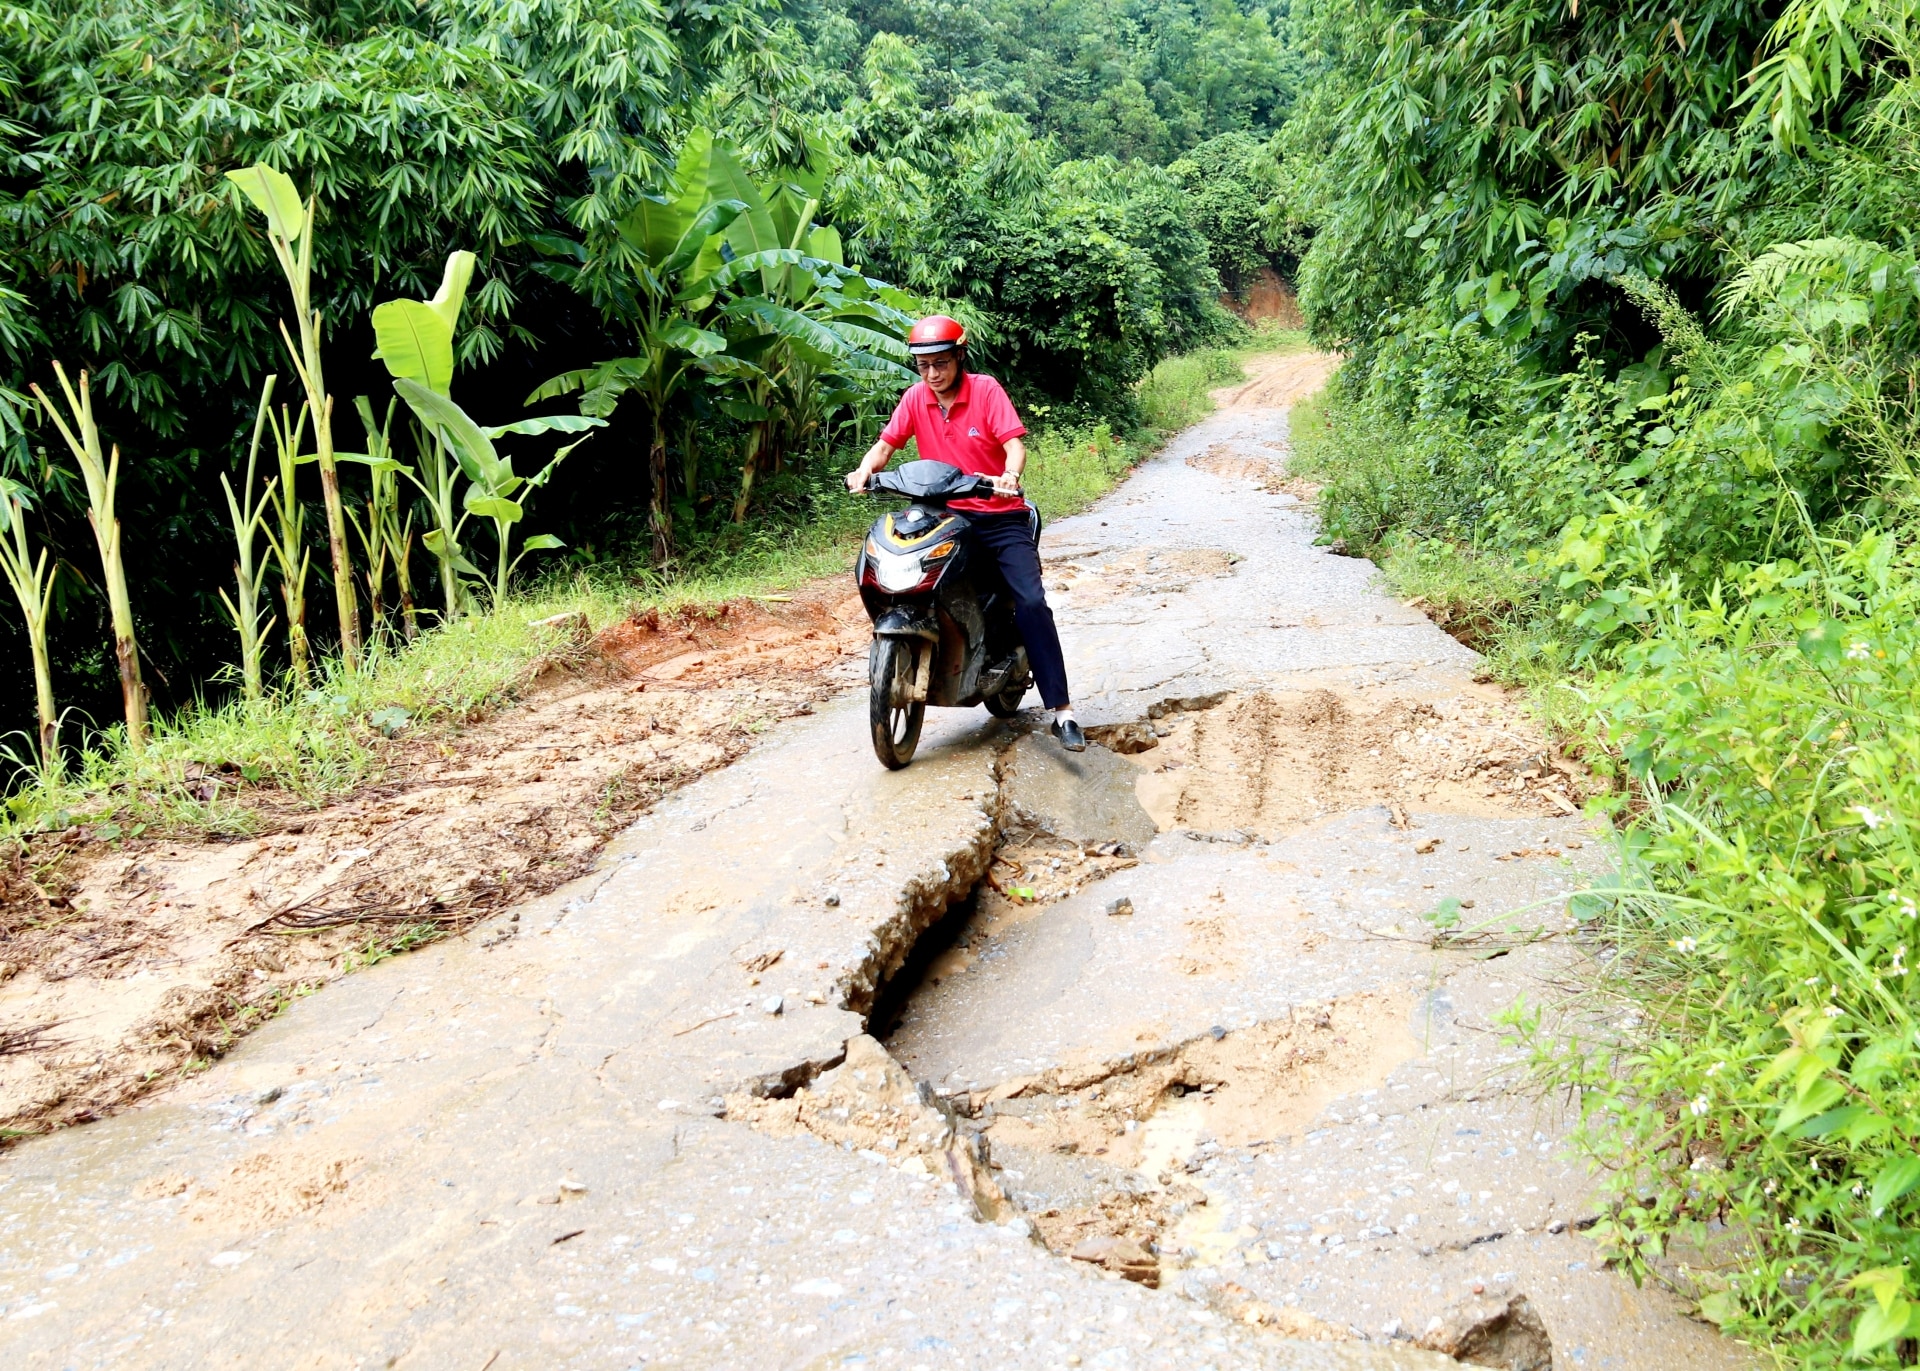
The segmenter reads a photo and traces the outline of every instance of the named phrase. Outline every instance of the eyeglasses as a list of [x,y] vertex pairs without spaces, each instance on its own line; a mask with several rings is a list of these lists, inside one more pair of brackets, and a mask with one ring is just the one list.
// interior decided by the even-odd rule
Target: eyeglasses
[[951,353],[915,358],[914,363],[916,370],[923,373],[942,366],[953,364],[957,360]]

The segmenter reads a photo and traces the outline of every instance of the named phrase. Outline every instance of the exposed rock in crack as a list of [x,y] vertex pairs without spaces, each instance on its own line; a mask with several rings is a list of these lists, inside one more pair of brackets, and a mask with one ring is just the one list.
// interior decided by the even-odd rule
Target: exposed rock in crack
[[905,1173],[940,1177],[950,1181],[988,1222],[1001,1218],[1007,1204],[988,1167],[980,1138],[961,1123],[953,1108],[911,1077],[875,1039],[861,1033],[848,1041],[844,1060],[786,1099],[765,1099],[742,1093],[728,1097],[726,1115],[777,1136],[792,1136],[804,1131],[835,1144],[860,1150],[896,1164]]
[[1501,1368],[1505,1371],[1551,1371],[1553,1360],[1549,1332],[1524,1294],[1490,1291],[1471,1295],[1434,1317],[1415,1343],[1418,1347],[1443,1353],[1469,1365]]

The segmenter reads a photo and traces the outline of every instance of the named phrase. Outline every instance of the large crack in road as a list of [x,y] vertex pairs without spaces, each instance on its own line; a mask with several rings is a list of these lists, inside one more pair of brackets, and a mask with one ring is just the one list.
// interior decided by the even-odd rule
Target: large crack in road
[[[837,701],[666,801],[610,846],[591,875],[501,918],[492,933],[383,964],[304,1000],[198,1079],[120,1117],[21,1146],[0,1161],[0,1347],[14,1366],[1101,1366],[1416,1367],[1454,1364],[1411,1343],[1463,1295],[1525,1292],[1565,1366],[1731,1367],[1748,1363],[1668,1299],[1605,1270],[1579,1230],[1591,1184],[1560,1148],[1565,1120],[1516,1093],[1496,1014],[1579,973],[1559,902],[1599,853],[1572,809],[1578,786],[1498,693],[1473,682],[1474,657],[1369,584],[1370,567],[1324,553],[1280,478],[1285,410],[1241,408],[1193,429],[1091,512],[1048,530],[1048,571],[1083,711],[1103,744],[1076,758],[978,713],[933,716],[913,767],[887,774],[867,755],[863,699]],[[1420,916],[1446,899],[1467,913],[1444,938]]]

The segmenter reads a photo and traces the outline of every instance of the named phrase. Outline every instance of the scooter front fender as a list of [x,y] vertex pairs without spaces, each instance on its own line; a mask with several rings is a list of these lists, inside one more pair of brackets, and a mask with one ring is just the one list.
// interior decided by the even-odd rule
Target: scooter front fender
[[931,607],[920,608],[896,605],[885,610],[873,624],[874,637],[914,637],[937,643],[939,639],[939,630]]

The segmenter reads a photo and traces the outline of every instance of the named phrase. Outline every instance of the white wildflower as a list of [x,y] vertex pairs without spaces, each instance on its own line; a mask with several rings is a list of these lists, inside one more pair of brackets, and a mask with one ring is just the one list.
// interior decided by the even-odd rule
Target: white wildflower
[[1845,655],[1849,660],[1866,660],[1870,654],[1870,650],[1867,644],[1861,641],[1854,641],[1847,649]]
[[1823,1011],[1824,1016],[1830,1019],[1836,1019],[1842,1016],[1844,1012],[1839,1006],[1828,1004]]
[[1697,1117],[1706,1115],[1711,1108],[1709,1099],[1703,1094],[1692,1101],[1690,1105],[1690,1112]]
[[1876,829],[1887,820],[1866,805],[1851,806],[1849,811],[1858,815],[1862,823],[1870,830]]
[[1906,975],[1908,970],[1904,965],[1904,959],[1907,953],[1907,946],[1903,944],[1898,946],[1893,954],[1891,968],[1892,974],[1899,975]]
[[1726,1063],[1722,1061],[1716,1061],[1707,1068],[1706,1075],[1710,1078],[1716,1076],[1724,1067]]
[[[1768,1195],[1773,1195],[1777,1189],[1777,1182],[1770,1178],[1765,1182],[1764,1189],[1764,1193]],[[1756,1271],[1756,1275],[1760,1273]]]
[[1691,936],[1684,936],[1670,943],[1672,947],[1684,954],[1689,954],[1695,951],[1697,947],[1697,941]]
[[1787,1218],[1787,1227],[1791,1230],[1797,1233],[1800,1227],[1800,1223],[1796,1216]]
[[1852,1192],[1856,1198],[1864,1197],[1865,1189],[1864,1185],[1860,1183],[1856,1183],[1852,1188]]

